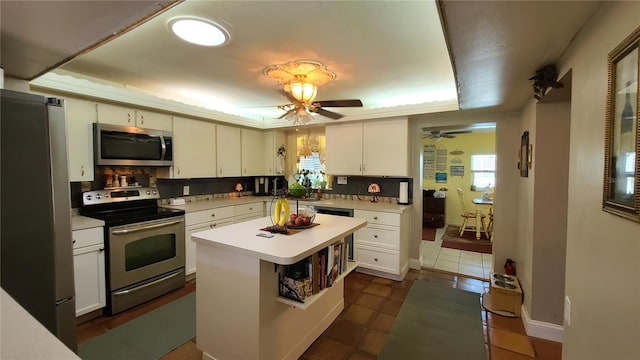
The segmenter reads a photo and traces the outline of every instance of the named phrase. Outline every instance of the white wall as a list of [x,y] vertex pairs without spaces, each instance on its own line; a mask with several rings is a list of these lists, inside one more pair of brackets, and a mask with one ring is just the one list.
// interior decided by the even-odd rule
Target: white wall
[[640,224],[602,211],[602,187],[603,179],[605,108],[607,85],[607,54],[640,25],[640,1],[603,2],[597,13],[581,31],[558,64],[562,75],[572,68],[573,80],[571,106],[571,131],[569,177],[567,249],[565,291],[571,302],[571,324],[564,323],[563,359],[637,359],[640,355]]

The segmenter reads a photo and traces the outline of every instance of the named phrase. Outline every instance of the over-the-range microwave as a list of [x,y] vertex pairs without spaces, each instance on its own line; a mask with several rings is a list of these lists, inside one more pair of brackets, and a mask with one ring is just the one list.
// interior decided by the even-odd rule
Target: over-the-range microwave
[[173,166],[173,158],[172,133],[167,131],[149,129],[134,127],[94,123],[94,145],[95,165],[120,166]]

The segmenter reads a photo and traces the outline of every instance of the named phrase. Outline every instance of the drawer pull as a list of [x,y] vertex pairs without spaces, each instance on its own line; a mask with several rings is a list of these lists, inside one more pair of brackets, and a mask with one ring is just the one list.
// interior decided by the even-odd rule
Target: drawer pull
[[376,216],[373,217],[374,220],[378,220],[378,217]]
[[373,238],[376,238],[377,240],[378,236],[377,234],[373,236],[375,237]]
[[374,258],[374,261],[377,262],[378,260],[378,258]]
[[73,239],[72,242],[74,244],[78,241],[75,239]]
[[211,217],[215,217],[215,213],[213,213],[212,212]]

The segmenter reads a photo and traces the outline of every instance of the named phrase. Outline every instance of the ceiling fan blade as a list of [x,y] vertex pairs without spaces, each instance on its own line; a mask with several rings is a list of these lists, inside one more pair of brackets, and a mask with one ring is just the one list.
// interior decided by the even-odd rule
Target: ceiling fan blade
[[339,119],[343,117],[343,115],[333,112],[321,108],[317,108],[314,112],[318,113],[319,114],[330,118],[335,120]]
[[281,119],[285,117],[294,111],[295,111],[295,109],[291,109],[293,110],[290,110],[286,112],[282,115],[279,117],[277,118],[280,119]]
[[442,133],[444,134],[463,134],[470,133],[473,131],[469,130],[460,130],[456,131],[448,131]]
[[361,101],[362,100],[354,99],[351,99],[347,100],[334,100],[318,101],[314,101],[314,103],[318,103],[321,107],[362,107],[363,105]]
[[298,100],[294,98],[291,94],[281,89],[278,92],[293,104],[297,104],[298,102]]

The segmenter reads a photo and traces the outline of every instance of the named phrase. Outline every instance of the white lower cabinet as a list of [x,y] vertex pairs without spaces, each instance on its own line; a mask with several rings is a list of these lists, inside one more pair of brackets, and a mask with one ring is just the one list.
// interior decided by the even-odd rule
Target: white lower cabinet
[[368,220],[367,226],[355,232],[354,236],[355,260],[360,263],[357,271],[401,281],[409,270],[408,246],[409,246],[410,215],[408,211],[401,213],[390,213],[378,211],[360,210],[354,210],[354,217]]
[[232,206],[228,206],[205,210],[187,213],[185,217],[185,267],[187,276],[196,272],[196,246],[195,242],[191,241],[191,235],[194,233],[254,219],[264,217],[264,201],[250,203]]
[[259,218],[264,217],[264,202],[260,201],[260,202],[251,203],[239,205],[235,205],[235,211],[234,222],[239,223]]
[[218,208],[186,213],[185,217],[185,273],[188,275],[196,272],[196,246],[195,242],[191,241],[191,235],[194,233],[210,229],[229,225],[234,223],[234,206],[229,206]]
[[105,266],[104,247],[104,236],[102,227],[85,229],[72,231],[73,247],[74,275],[75,293],[76,316],[83,315],[95,310],[103,308],[106,304]]

